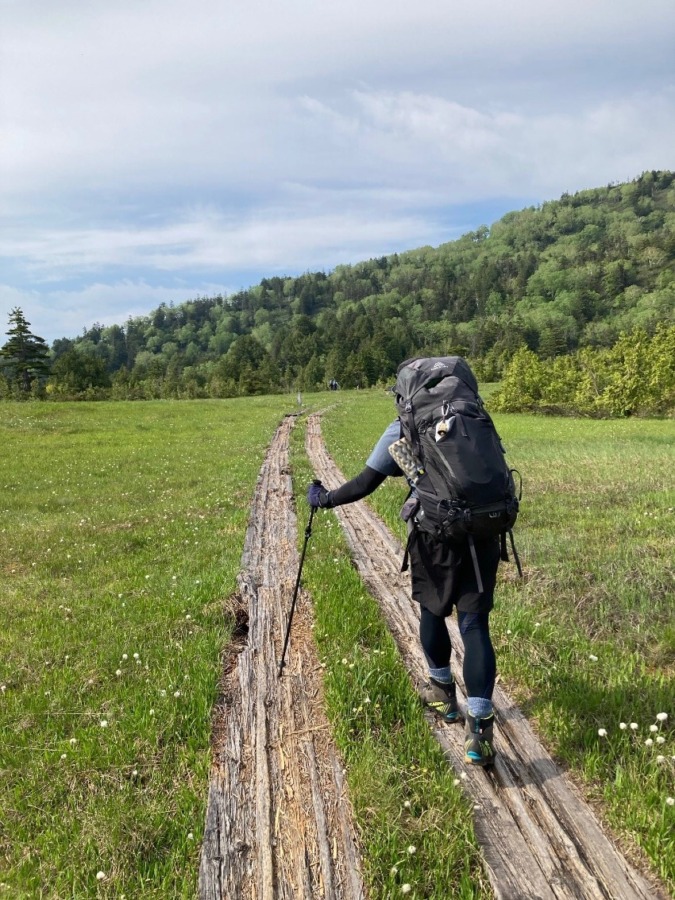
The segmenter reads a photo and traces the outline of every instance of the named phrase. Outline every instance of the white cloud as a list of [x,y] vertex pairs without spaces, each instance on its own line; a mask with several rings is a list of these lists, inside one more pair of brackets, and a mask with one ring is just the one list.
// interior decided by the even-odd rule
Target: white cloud
[[230,271],[264,268],[301,270],[313,266],[333,265],[344,258],[385,252],[386,246],[397,245],[412,233],[421,243],[432,235],[423,218],[384,215],[370,219],[363,215],[325,211],[318,215],[294,216],[290,210],[267,210],[265,214],[240,221],[207,210],[196,211],[188,217],[170,224],[130,228],[54,229],[32,229],[28,236],[12,236],[0,241],[0,256],[22,264],[36,283],[56,278],[63,279],[99,269],[146,267],[158,272],[177,272],[215,270]]
[[629,179],[648,168],[667,168],[672,164],[675,141],[675,90],[666,87],[661,93],[638,93],[570,112],[519,113],[476,109],[429,94],[356,91],[347,113],[304,96],[300,104],[307,115],[319,120],[325,139],[344,149],[347,141],[357,150],[349,158],[354,171],[391,185],[404,184],[435,194],[439,205],[497,195],[505,197],[539,196],[550,200],[564,190]]
[[[398,0],[348,0],[331,6],[305,0],[240,2],[169,0],[60,0],[4,0],[0,48],[0,199],[5,288],[0,310],[15,297],[42,302],[40,314],[63,307],[63,333],[76,333],[95,313],[117,315],[137,308],[131,294],[154,305],[159,281],[184,298],[201,283],[239,285],[240,273],[300,271],[453,238],[453,206],[492,199],[506,209],[609,181],[629,179],[650,168],[672,168],[675,142],[675,75],[671,64],[675,22],[673,0],[652,0],[648,9],[630,0],[576,0],[455,3],[429,0],[421,7]],[[476,227],[463,213],[456,225]]]

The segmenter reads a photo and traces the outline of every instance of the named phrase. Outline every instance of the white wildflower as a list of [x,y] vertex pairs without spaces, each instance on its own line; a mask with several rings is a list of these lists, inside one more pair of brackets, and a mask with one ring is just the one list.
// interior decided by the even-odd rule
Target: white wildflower
[[406,894],[410,893],[411,889],[412,889],[410,884],[406,883],[401,886],[401,893]]
[[658,731],[658,726],[653,724],[651,724],[649,729],[651,733],[654,733]]
[[416,853],[416,846],[412,845],[409,845],[407,849],[408,854],[412,855]]
[[590,654],[589,656],[589,660],[593,662],[597,662],[598,661],[598,657],[596,655]]
[[192,832],[189,832],[187,835],[187,839],[189,840],[193,840],[194,838],[194,836]]
[[118,668],[115,673],[118,677],[122,675],[122,670]]
[[634,731],[638,729],[638,724],[634,722],[633,722],[631,723],[630,724],[630,729]]
[[664,712],[659,712],[656,717],[659,722],[663,722],[667,720],[668,718],[668,714]]
[[671,806],[675,806],[675,798],[671,797],[667,797],[666,800],[666,805]]
[[606,729],[604,728],[599,728],[598,731],[598,735],[601,737],[606,737],[608,733]]
[[98,871],[96,877],[98,881],[103,881],[106,877],[105,873],[102,871]]
[[666,738],[661,735],[659,735],[658,737],[657,735],[656,742],[657,744],[661,744],[665,743],[666,739]]
[[626,730],[628,727],[626,723],[625,722],[621,722],[619,725],[620,730]]
[[649,747],[653,746],[654,741],[650,738],[649,738],[645,740],[645,746]]
[[100,727],[103,728],[107,728],[108,726],[108,721],[104,719],[100,721]]

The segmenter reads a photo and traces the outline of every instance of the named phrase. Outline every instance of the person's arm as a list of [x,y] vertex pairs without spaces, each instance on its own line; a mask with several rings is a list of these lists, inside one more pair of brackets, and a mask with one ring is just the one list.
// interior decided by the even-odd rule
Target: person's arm
[[373,469],[366,465],[361,473],[335,490],[326,492],[326,499],[321,505],[326,508],[330,508],[357,501],[369,495],[386,479],[386,475]]
[[314,508],[329,508],[357,501],[370,494],[389,476],[396,477],[403,474],[388,452],[388,447],[399,438],[400,427],[396,419],[385,431],[371,453],[363,470],[354,478],[332,491],[327,491],[320,482],[310,485],[307,496],[309,504]]

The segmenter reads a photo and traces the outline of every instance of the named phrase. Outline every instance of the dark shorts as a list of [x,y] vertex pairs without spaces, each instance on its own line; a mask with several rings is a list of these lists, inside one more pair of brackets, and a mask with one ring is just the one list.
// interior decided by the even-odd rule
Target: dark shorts
[[412,594],[413,599],[432,613],[444,617],[450,615],[454,606],[461,612],[488,612],[493,608],[497,569],[500,558],[499,538],[474,542],[484,591],[479,591],[473,562],[468,543],[441,542],[416,528],[409,544],[411,572]]

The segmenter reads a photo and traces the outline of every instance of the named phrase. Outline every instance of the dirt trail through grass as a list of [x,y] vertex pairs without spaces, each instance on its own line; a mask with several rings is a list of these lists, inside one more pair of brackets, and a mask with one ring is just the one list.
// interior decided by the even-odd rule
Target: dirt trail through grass
[[[665,896],[627,862],[606,836],[588,805],[552,760],[520,711],[498,687],[495,694],[497,763],[489,772],[464,765],[462,726],[440,724],[430,717],[430,724],[450,763],[459,773],[466,773],[465,786],[476,805],[475,828],[485,857],[496,897],[559,900],[571,898],[610,898],[614,900],[652,900]],[[340,507],[335,511],[346,536],[358,571],[379,604],[412,679],[419,682],[427,669],[418,639],[419,608],[410,599],[408,576],[399,572],[403,549],[379,519],[362,503]],[[320,416],[309,417],[306,448],[316,474],[328,489],[334,489],[345,480],[324,447],[320,432]],[[453,670],[461,691],[462,644],[454,618],[449,620],[454,655]]]
[[216,744],[199,878],[200,896],[206,900],[296,900],[300,899],[359,900],[364,896],[354,828],[340,762],[332,742],[322,703],[321,672],[312,637],[312,612],[309,600],[301,591],[293,620],[292,637],[282,678],[278,677],[279,662],[299,561],[296,545],[297,525],[292,502],[292,486],[288,468],[289,436],[295,420],[289,416],[278,429],[260,473],[243,554],[236,613],[238,629],[226,659],[222,702],[216,714]]

